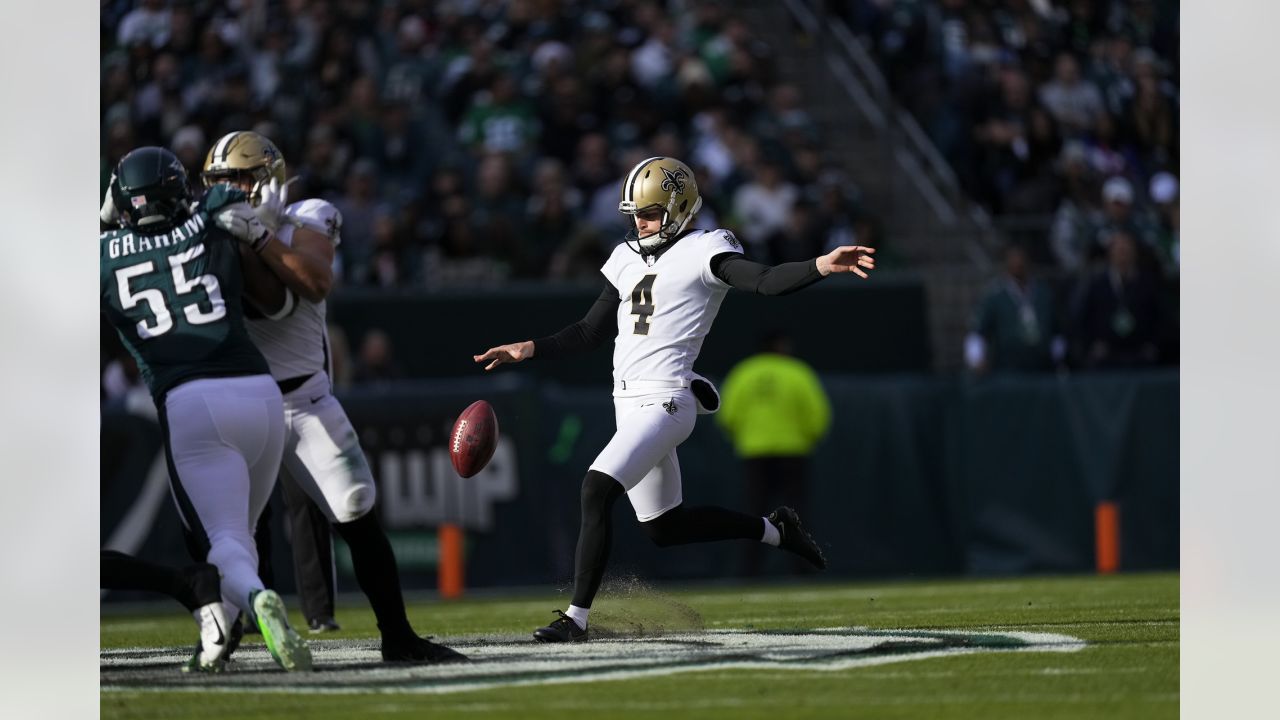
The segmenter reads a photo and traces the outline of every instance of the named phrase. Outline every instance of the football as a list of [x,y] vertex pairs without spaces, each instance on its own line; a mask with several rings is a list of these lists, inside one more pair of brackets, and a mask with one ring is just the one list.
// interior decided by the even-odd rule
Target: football
[[467,407],[458,417],[453,426],[449,442],[450,458],[455,469],[462,478],[469,478],[477,474],[487,465],[494,453],[498,439],[498,422],[492,406],[484,400],[479,400]]

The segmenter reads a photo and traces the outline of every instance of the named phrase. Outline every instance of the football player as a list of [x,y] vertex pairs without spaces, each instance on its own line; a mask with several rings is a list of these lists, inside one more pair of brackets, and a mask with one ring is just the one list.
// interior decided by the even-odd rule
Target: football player
[[[282,400],[265,360],[248,336],[242,313],[245,296],[276,313],[283,305],[284,287],[253,260],[249,247],[259,246],[271,235],[237,189],[215,188],[193,206],[184,168],[176,156],[161,147],[143,147],[126,154],[118,163],[99,217],[120,226],[100,234],[101,307],[135,359],[157,407],[168,465],[171,489],[187,531],[202,557],[220,570],[223,597],[258,624],[272,657],[286,670],[311,670],[312,659],[307,645],[289,625],[284,604],[276,592],[265,588],[258,574],[252,528],[275,483],[285,437]],[[216,670],[226,656],[193,660],[199,670]]]
[[554,622],[533,632],[541,642],[574,642],[587,640],[588,614],[607,565],[611,542],[611,509],[618,498],[626,494],[643,529],[659,547],[738,538],[760,541],[793,552],[821,569],[826,560],[791,508],[781,506],[764,518],[713,506],[685,507],[682,501],[682,479],[675,449],[692,433],[697,415],[717,411],[720,397],[710,382],[693,372],[693,364],[729,287],[765,295],[781,295],[800,290],[833,273],[851,272],[863,277],[874,267],[873,248],[845,245],[815,259],[769,267],[744,259],[739,241],[727,230],[696,231],[689,226],[702,204],[695,177],[688,165],[670,157],[652,157],[637,164],[623,180],[619,211],[631,217],[632,227],[624,243],[618,245],[602,268],[607,285],[583,319],[550,336],[491,348],[473,359],[490,371],[502,364],[592,349],[613,339],[616,433],[587,471],[581,490],[581,525],[576,552],[573,603]]
[[382,636],[383,661],[443,663],[467,660],[462,654],[418,636],[407,619],[394,553],[374,510],[377,487],[352,425],[332,392],[325,300],[333,284],[332,266],[336,247],[340,242],[341,214],[332,204],[318,198],[287,203],[285,159],[273,142],[258,133],[245,131],[226,134],[211,147],[202,173],[205,184],[212,187],[228,184],[248,192],[263,223],[274,232],[261,247],[254,247],[269,268],[295,294],[295,305],[285,317],[250,319],[247,332],[264,355],[284,399],[285,421],[284,459],[280,469],[318,504],[350,549],[357,582],[370,601]]

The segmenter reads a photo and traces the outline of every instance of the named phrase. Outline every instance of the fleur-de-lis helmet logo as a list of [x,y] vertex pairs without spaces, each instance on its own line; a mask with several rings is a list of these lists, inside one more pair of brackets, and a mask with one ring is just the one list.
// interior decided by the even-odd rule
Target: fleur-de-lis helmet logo
[[661,167],[664,177],[660,186],[662,190],[680,193],[684,192],[687,175],[683,168],[677,168],[673,170],[665,167]]

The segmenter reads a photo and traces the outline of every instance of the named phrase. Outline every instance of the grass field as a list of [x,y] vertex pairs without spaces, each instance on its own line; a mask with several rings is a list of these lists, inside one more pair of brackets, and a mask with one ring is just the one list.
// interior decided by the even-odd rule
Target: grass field
[[106,718],[341,718],[478,717],[561,718],[589,713],[591,717],[802,718],[1177,718],[1179,687],[1179,607],[1177,574],[1142,574],[1117,576],[760,586],[654,591],[637,584],[615,588],[597,600],[591,628],[601,639],[573,647],[536,645],[528,631],[552,619],[550,610],[568,600],[553,594],[412,604],[410,611],[414,626],[466,651],[476,662],[460,671],[432,667],[388,668],[377,661],[373,616],[360,604],[339,608],[343,630],[313,644],[318,672],[287,675],[270,664],[257,636],[247,637],[232,671],[215,677],[185,677],[177,668],[195,639],[194,624],[173,605],[156,605],[154,615],[103,609],[101,717]]

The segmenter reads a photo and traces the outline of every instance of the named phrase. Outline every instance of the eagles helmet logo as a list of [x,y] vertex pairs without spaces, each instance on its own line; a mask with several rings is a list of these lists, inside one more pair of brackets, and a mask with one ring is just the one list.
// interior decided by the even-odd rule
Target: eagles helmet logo
[[662,190],[683,193],[685,188],[685,183],[687,176],[683,168],[676,168],[673,170],[666,167],[660,167],[665,177],[660,186]]

